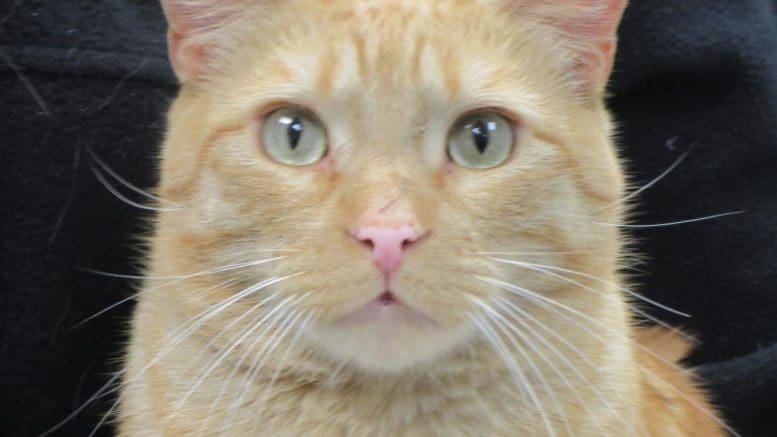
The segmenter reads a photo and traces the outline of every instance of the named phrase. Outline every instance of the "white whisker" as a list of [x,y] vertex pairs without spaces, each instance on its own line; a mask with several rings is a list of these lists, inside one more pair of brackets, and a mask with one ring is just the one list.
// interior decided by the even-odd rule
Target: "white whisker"
[[[613,411],[618,409],[592,384],[588,380],[572,362],[543,336],[529,325],[525,319],[535,324],[573,352],[599,376],[601,383],[607,382],[607,378],[598,366],[593,363],[590,359],[564,337],[548,326],[535,318],[531,314],[509,300],[501,296],[495,296],[496,303],[512,318],[523,326],[532,334],[569,368],[588,389],[598,397],[601,402]],[[585,402],[562,373],[556,368],[556,372],[567,385],[583,407],[593,417],[592,413]],[[626,427],[633,429],[633,425],[620,415],[617,416]],[[642,435],[646,434],[643,429]],[[544,361],[550,365],[547,360]]]
[[88,436],[89,437],[93,437],[98,431],[106,421],[111,416],[118,406],[118,402],[114,402],[108,410],[103,414],[101,418],[92,430]]
[[[118,381],[124,372],[117,372],[101,387],[91,396],[66,417],[62,420],[42,433],[37,436],[40,437],[47,437],[58,430],[82,412],[94,402],[118,390],[120,388],[118,387],[107,389],[112,385]],[[112,413],[117,403],[114,402],[108,413]],[[98,422],[98,427],[101,426]]]
[[105,177],[100,170],[91,163],[88,164],[92,172],[101,184],[115,197],[124,203],[142,210],[159,211],[178,211],[183,209],[181,208],[166,208],[149,206],[134,201],[125,196],[114,187],[110,183]]
[[565,380],[566,379],[558,370],[536,347],[518,328],[511,324],[497,311],[492,308],[481,300],[473,296],[468,296],[469,299],[481,307],[489,318],[493,321],[495,326],[507,337],[516,350],[523,358],[537,377],[550,399],[563,422],[568,435],[572,434],[566,415],[566,412],[556,396],[555,391],[550,386],[542,371],[538,367],[532,358],[507,330],[508,329],[514,333],[518,337],[559,375]]
[[[243,380],[242,387],[240,394],[232,403],[224,416],[222,423],[222,429],[226,430],[228,422],[231,427],[239,407],[248,391],[248,387],[264,365],[266,360],[285,337],[296,322],[305,312],[295,309],[293,317],[286,318],[278,327],[276,332],[263,347],[261,351],[255,355],[254,359],[249,366],[246,372],[246,376]],[[297,303],[311,294],[309,291],[294,303]],[[260,338],[264,339],[267,329],[256,338]],[[256,341],[249,347],[248,351],[252,351]],[[234,419],[229,421],[230,418]]]
[[[277,292],[266,297],[234,319],[221,329],[218,334],[209,340],[190,361],[190,364],[180,373],[188,373],[188,371],[197,361],[200,356],[207,351],[213,350],[210,348],[215,345],[219,339],[233,327],[249,316],[269,303],[269,302],[278,297],[279,293]],[[251,327],[254,324],[250,324],[237,335],[240,335]],[[260,319],[260,324],[263,322]]]
[[[123,304],[136,299],[140,296],[191,278],[205,276],[258,265],[276,261],[286,258],[285,256],[225,266],[215,269],[188,275],[181,275],[165,277],[145,277],[141,276],[135,277],[131,277],[128,279],[173,279],[172,281],[147,288],[133,294],[114,303],[81,321],[72,327],[71,330],[81,326],[109,311]],[[83,270],[113,277],[126,278],[130,275],[118,275],[87,269]],[[221,283],[225,285],[233,281],[231,280]]]
[[[213,317],[235,302],[264,288],[275,283],[280,282],[294,275],[282,277],[277,277],[266,280],[247,288],[225,300],[203,311],[185,323],[179,328],[166,336],[163,340],[174,337],[162,350],[158,352],[154,358],[131,379],[123,382],[125,386],[135,383],[142,375],[158,361],[164,357],[186,338],[193,333],[209,319]],[[112,392],[119,390],[120,386],[105,392],[104,390],[111,384],[120,378],[126,372],[119,372],[94,395],[66,419],[56,426],[58,428],[80,412],[96,399]],[[114,410],[116,406],[123,399],[124,393],[121,393],[114,402],[110,410]],[[50,434],[53,430],[49,430],[46,434]]]
[[[564,271],[604,282],[618,289],[642,300],[655,305],[658,307],[682,316],[690,317],[690,315],[685,314],[664,305],[658,303],[639,294],[619,287],[614,283],[579,272],[560,268],[554,268],[548,265],[547,268],[552,268],[556,270]],[[572,279],[540,268],[539,265],[532,265],[533,267],[526,266],[526,268],[544,273],[550,276],[561,280],[565,282],[609,299],[618,299],[618,297],[601,292]],[[642,310],[635,306],[631,306],[631,311],[643,317],[647,320],[651,321],[691,341],[696,341],[693,337],[685,333],[666,322]]]
[[656,177],[638,189],[619,200],[605,206],[601,209],[606,209],[617,204],[622,204],[633,198],[637,197],[642,193],[649,189],[669,175],[673,171],[686,159],[698,143],[694,143],[664,171]]
[[499,258],[489,258],[492,260],[503,263],[517,266],[547,274],[549,275],[573,284],[593,292],[597,292],[581,284],[562,275],[554,274],[551,270],[572,274],[587,278],[613,287],[633,297],[679,316],[688,318],[692,317],[691,315],[680,311],[660,303],[641,294],[621,287],[611,281],[581,272],[554,266],[543,265]]
[[327,382],[331,385],[336,385],[340,379],[342,374],[348,366],[348,361],[344,359],[339,362],[339,363],[335,369],[327,376]]
[[[213,370],[237,347],[250,335],[257,329],[262,326],[260,321],[249,327],[235,340],[231,344],[228,348],[222,351],[218,354],[207,368],[199,373],[194,383],[183,397],[177,400],[171,411],[167,414],[167,418],[171,419],[180,408],[196,390]],[[268,317],[289,306],[288,304],[293,297],[289,296],[277,305],[272,310],[268,312]],[[164,420],[162,428],[164,430],[167,420]]]
[[[163,286],[169,285],[172,283],[169,283],[145,289],[139,292],[135,293],[112,304],[93,314],[74,325],[69,329],[73,330],[76,329],[125,303],[134,300],[140,296],[151,292],[157,289],[163,288]],[[234,280],[227,280],[201,291],[199,294],[215,289],[227,286],[233,285],[237,282]],[[172,282],[178,282],[178,280]]]
[[[666,359],[648,348],[638,343],[617,330],[598,320],[584,313],[559,302],[527,289],[492,278],[480,276],[475,276],[476,278],[522,297],[528,301],[540,305],[543,303],[562,309],[595,325],[611,334],[622,338],[632,343],[633,346],[638,348],[664,364],[681,373],[688,374],[687,370]],[[652,373],[637,363],[638,367],[657,379],[663,382],[675,392],[705,415],[712,419],[722,427],[728,431],[733,435],[738,437],[738,434],[714,414],[687,396],[681,391],[659,376]],[[587,328],[583,325],[578,323],[576,326],[604,344],[609,344],[609,341]]]
[[[310,294],[308,293],[302,296],[294,298],[286,304],[284,300],[278,307],[260,317],[257,321],[248,326],[253,330],[264,325],[264,329],[259,333],[245,350],[242,356],[235,363],[217,395],[212,402],[208,413],[206,417],[206,422],[203,427],[208,423],[216,405],[224,394],[228,384],[232,381],[245,360],[251,353],[260,340],[264,339],[266,334],[277,322],[285,317],[289,311],[288,308],[281,308],[284,306],[289,307],[298,303],[306,298]],[[286,300],[292,299],[290,295]],[[284,311],[279,311],[280,309],[284,309]]]
[[488,324],[479,316],[474,315],[470,318],[475,324],[484,336],[502,358],[514,379],[521,384],[539,412],[543,423],[550,436],[556,436],[556,433],[544,408],[540,400],[527,377],[514,361],[507,347],[504,343]]
[[[476,278],[511,292],[532,302],[536,302],[538,300],[565,310],[588,321],[614,335],[624,338],[631,342],[632,340],[624,334],[604,323],[584,313],[569,306],[530,290],[492,278],[479,276],[475,276]],[[682,373],[687,373],[687,370],[669,361],[647,348],[634,341],[634,346],[644,351],[660,361]],[[595,335],[590,331],[586,331],[590,334]]]
[[85,150],[98,166],[109,175],[121,184],[127,188],[147,198],[164,203],[174,204],[176,203],[157,196],[143,190],[127,181],[106,164],[90,147],[86,147]]
[[664,223],[638,225],[620,224],[606,223],[591,221],[590,223],[601,226],[606,226],[629,229],[646,229],[666,227],[709,221],[720,218],[742,214],[746,213],[746,211],[734,211],[696,218]]
[[272,388],[279,377],[281,372],[284,368],[289,352],[295,347],[296,347],[301,335],[307,328],[311,321],[317,317],[320,311],[316,310],[317,311],[309,311],[308,315],[300,324],[295,334],[290,340],[284,352],[278,361],[275,371],[263,393],[256,407],[254,408],[257,412],[255,421],[252,427],[252,432],[256,427],[257,423],[255,422],[262,416],[263,408],[272,392]]
[[84,267],[80,268],[81,270],[103,276],[124,279],[151,280],[161,280],[176,279],[180,280],[203,276],[259,265],[284,259],[287,256],[279,256],[271,258],[238,263],[192,274],[163,276],[134,275],[113,273]]
[[550,252],[517,252],[495,251],[485,251],[481,252],[475,252],[476,255],[495,256],[518,255],[534,256],[555,255],[568,255],[584,253],[585,252],[566,251]]

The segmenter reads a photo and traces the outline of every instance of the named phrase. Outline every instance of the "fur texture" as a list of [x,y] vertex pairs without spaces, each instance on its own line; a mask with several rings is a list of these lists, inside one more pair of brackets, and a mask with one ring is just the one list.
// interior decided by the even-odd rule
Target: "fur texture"
[[[170,56],[183,87],[169,114],[169,128],[163,151],[159,194],[164,200],[150,244],[147,275],[134,318],[119,413],[121,435],[616,435],[628,432],[650,435],[720,435],[722,426],[688,375],[638,338],[629,316],[630,293],[617,273],[626,247],[617,225],[624,221],[624,180],[612,140],[612,124],[601,99],[615,46],[614,31],[625,3],[621,1],[360,1],[227,2],[223,9],[197,0],[165,2],[170,25]],[[411,312],[393,320],[355,320],[348,317],[375,300],[385,286],[366,249],[347,234],[353,226],[377,221],[398,225],[411,222],[430,234],[408,251],[391,289]],[[325,125],[330,151],[319,164],[292,168],[273,161],[262,152],[259,136],[263,118],[273,109],[289,105],[310,108]],[[445,151],[450,128],[462,114],[484,108],[497,111],[515,123],[516,147],[508,161],[487,171],[453,166]]]

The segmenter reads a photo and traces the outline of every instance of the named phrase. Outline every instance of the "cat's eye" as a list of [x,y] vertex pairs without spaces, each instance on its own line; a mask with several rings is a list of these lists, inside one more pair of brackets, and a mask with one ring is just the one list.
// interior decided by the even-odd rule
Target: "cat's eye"
[[320,160],[327,153],[327,140],[323,125],[317,117],[311,112],[302,108],[294,107],[288,107],[275,110],[269,114],[263,122],[260,134],[262,145],[267,155],[280,163],[295,166],[304,166],[312,164]]
[[455,124],[449,136],[448,143],[448,153],[451,159],[460,166],[472,169],[487,169],[495,167],[506,161],[512,152],[514,145],[514,134],[512,124],[502,116],[494,112],[479,112],[466,115]]

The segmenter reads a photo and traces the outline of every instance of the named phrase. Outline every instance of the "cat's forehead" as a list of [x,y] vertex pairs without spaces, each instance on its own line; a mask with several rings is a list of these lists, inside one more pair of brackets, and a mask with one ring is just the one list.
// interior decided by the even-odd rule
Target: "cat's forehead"
[[360,95],[390,96],[394,99],[401,97],[403,92],[417,93],[423,90],[427,97],[446,97],[451,99],[465,91],[463,87],[481,88],[499,66],[484,59],[462,59],[467,56],[453,49],[451,43],[409,24],[400,35],[399,28],[391,29],[384,25],[381,32],[369,31],[359,26],[354,26],[347,30],[336,34],[318,51],[292,50],[284,55],[282,62],[291,74],[289,80],[302,88],[313,90],[325,95],[347,95],[357,90]]
[[341,0],[328,2],[332,5],[346,11],[352,11],[356,18],[367,21],[378,18],[385,14],[394,15],[402,15],[406,21],[410,16],[425,19],[433,18],[442,14],[453,12],[466,12],[471,8],[495,7],[500,1],[498,0],[381,0]]
[[290,71],[294,71],[297,82],[315,86],[324,92],[335,91],[358,84],[362,88],[370,84],[384,88],[395,86],[401,88],[409,84],[416,84],[428,87],[441,84],[455,94],[460,85],[456,73],[469,65],[470,80],[480,79],[487,70],[481,59],[469,58],[466,65],[461,65],[471,45],[478,45],[476,36],[472,34],[470,44],[465,44],[454,34],[463,14],[459,12],[439,10],[425,2],[419,2],[417,9],[412,9],[402,1],[388,2],[343,2],[339,8],[329,9],[319,16],[318,28],[290,34],[287,40],[289,45],[281,60]]
[[[254,64],[249,84],[268,85],[262,90],[273,95],[258,95],[259,99],[286,100],[318,100],[352,108],[362,107],[393,109],[401,112],[437,106],[458,110],[470,106],[500,106],[501,102],[494,99],[510,100],[523,110],[530,111],[533,87],[527,82],[532,78],[522,73],[530,72],[537,76],[537,70],[520,58],[521,33],[519,24],[511,23],[493,11],[475,7],[471,11],[466,7],[451,8],[452,2],[397,1],[333,2],[335,6],[303,11],[303,16],[297,15],[299,25],[282,28],[283,36],[277,36],[278,28],[271,26],[268,31],[278,42],[269,50],[264,46],[247,56]],[[240,95],[252,95],[250,85]],[[256,38],[267,38],[261,29]],[[481,2],[461,2],[476,5]]]

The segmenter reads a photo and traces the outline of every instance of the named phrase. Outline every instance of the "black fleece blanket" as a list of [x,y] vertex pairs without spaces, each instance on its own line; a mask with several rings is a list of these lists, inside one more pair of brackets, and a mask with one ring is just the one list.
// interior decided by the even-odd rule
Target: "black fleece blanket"
[[[0,435],[17,436],[36,435],[54,426],[87,400],[116,371],[132,303],[123,304],[80,326],[79,322],[133,293],[133,280],[100,276],[84,269],[137,274],[138,246],[134,237],[145,229],[149,213],[116,200],[97,180],[89,167],[93,153],[131,182],[142,187],[153,187],[158,174],[153,161],[164,129],[163,115],[177,87],[165,56],[164,21],[155,0],[58,1],[6,0],[0,7],[0,268]],[[610,104],[619,120],[620,142],[636,183],[644,184],[660,174],[689,149],[688,157],[668,176],[640,195],[637,224],[649,225],[744,210],[743,214],[686,225],[634,229],[639,251],[647,256],[636,274],[642,293],[694,316],[687,319],[647,306],[654,315],[693,332],[702,342],[688,361],[699,367],[725,417],[744,436],[777,436],[777,31],[774,0],[633,0],[623,23]],[[110,407],[112,397],[99,399],[56,431],[57,435],[86,436]],[[113,434],[109,423],[98,434]]]

